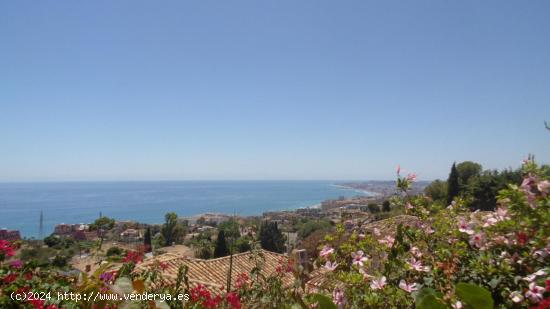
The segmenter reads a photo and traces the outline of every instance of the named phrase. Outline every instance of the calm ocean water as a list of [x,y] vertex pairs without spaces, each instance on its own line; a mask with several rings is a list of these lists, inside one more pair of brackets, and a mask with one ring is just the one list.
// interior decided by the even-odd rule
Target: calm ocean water
[[265,211],[293,209],[315,205],[326,199],[342,196],[348,197],[366,194],[358,191],[334,186],[332,182],[322,181],[159,181],[155,182],[78,182],[56,183],[0,183],[0,228],[19,229],[25,237],[38,237],[40,210],[44,212],[44,236],[50,234],[57,223],[88,223],[96,219],[100,214],[122,220],[134,220],[147,223],[163,223],[164,214],[172,211],[181,216],[189,216],[209,212],[243,215],[258,215]]

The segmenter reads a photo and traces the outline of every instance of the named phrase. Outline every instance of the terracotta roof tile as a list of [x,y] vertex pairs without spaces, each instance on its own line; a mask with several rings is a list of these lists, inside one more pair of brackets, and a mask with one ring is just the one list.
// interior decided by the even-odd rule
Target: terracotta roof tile
[[[164,284],[174,284],[180,267],[184,265],[188,267],[188,280],[191,287],[201,284],[205,286],[214,293],[217,294],[224,292],[227,282],[227,276],[229,272],[230,256],[207,260],[186,257],[171,253],[167,253],[147,260],[137,266],[135,272],[142,272],[150,268],[158,262],[162,262],[168,266],[162,272],[164,280]],[[282,263],[288,262],[288,256],[264,250],[259,250],[258,255],[248,252],[233,255],[232,286],[234,286],[238,275],[242,273],[246,273],[250,276],[251,272],[262,259],[258,256],[263,256],[263,260],[262,275],[267,276],[275,274],[277,267]],[[291,285],[294,280],[293,276],[289,273],[282,278],[285,285]]]

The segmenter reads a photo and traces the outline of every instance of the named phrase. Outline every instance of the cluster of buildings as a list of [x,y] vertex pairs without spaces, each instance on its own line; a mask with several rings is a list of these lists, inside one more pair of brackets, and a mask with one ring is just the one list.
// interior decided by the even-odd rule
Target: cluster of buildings
[[77,240],[93,240],[98,238],[98,231],[89,231],[89,225],[85,224],[67,224],[63,223],[55,226],[54,229],[54,235],[65,237],[71,237]]
[[143,231],[146,225],[133,221],[116,221],[112,230],[107,232],[107,231],[90,230],[89,224],[64,224],[66,223],[59,224],[54,227],[54,235],[73,238],[77,240],[96,240],[103,232],[103,236],[106,237],[123,242],[130,243],[138,242],[143,240]]
[[20,240],[21,238],[20,232],[17,230],[0,229],[0,240],[15,241]]

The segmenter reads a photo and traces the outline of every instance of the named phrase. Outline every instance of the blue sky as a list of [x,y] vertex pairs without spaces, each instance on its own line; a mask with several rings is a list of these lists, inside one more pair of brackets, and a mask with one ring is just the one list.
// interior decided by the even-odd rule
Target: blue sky
[[117,180],[170,179],[392,179],[396,164],[419,173],[420,180],[446,177],[453,161],[475,160],[487,168],[516,167],[528,153],[534,153],[541,162],[550,162],[550,132],[544,130],[543,121],[550,118],[550,1],[210,1],[131,1],[1,1],[0,9],[0,181]]

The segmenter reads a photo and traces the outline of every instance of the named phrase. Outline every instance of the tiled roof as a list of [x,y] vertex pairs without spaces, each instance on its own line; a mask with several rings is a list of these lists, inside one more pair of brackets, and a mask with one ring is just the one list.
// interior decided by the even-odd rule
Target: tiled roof
[[[142,272],[160,262],[164,263],[166,267],[162,272],[164,280],[163,284],[174,284],[180,267],[184,265],[188,267],[188,279],[191,287],[201,284],[205,286],[213,293],[218,294],[225,291],[230,262],[230,256],[206,260],[187,257],[171,253],[167,253],[145,261],[137,266],[135,272]],[[264,250],[259,250],[257,255],[251,252],[233,254],[232,285],[234,287],[238,274],[245,273],[250,277],[252,271],[257,265],[257,263],[263,263],[262,272],[263,276],[269,276],[275,273],[279,266],[288,262],[288,256]],[[292,274],[288,273],[282,278],[285,285],[291,285],[294,280]]]

